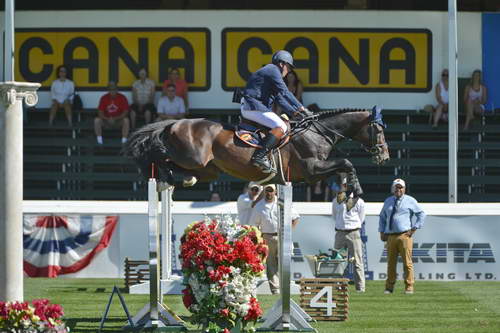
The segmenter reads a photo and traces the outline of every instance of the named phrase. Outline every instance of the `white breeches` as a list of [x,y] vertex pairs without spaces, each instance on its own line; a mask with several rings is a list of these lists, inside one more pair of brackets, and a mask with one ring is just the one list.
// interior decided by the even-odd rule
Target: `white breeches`
[[242,113],[243,118],[253,121],[271,129],[279,127],[283,130],[283,133],[286,133],[287,129],[287,125],[276,113],[269,111],[268,112],[254,111],[241,110],[241,115]]

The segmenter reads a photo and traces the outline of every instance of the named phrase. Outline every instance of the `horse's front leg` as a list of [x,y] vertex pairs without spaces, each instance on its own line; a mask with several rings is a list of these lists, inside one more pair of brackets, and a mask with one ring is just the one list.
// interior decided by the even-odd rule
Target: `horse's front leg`
[[321,180],[323,180],[340,173],[347,173],[347,180],[348,190],[354,193],[355,196],[359,196],[363,194],[363,191],[356,173],[356,171],[352,163],[346,159],[338,159],[318,160],[314,158],[304,160],[305,167],[304,178],[308,183],[313,184]]

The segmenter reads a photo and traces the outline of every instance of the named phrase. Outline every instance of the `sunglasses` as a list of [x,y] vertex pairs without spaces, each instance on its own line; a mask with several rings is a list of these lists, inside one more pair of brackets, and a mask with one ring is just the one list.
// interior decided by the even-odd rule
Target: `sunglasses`
[[254,187],[249,190],[256,192],[260,190],[259,189],[258,187]]
[[270,188],[268,188],[264,191],[271,193],[274,192],[274,189]]
[[448,77],[450,75],[446,74],[442,74],[442,77]]
[[403,186],[399,185],[396,185],[395,188],[398,189],[403,189]]

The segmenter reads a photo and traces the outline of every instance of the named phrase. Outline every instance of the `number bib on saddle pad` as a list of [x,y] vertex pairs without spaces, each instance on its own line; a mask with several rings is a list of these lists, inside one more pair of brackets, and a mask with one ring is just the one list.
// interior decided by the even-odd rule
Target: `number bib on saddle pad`
[[[243,143],[255,148],[262,148],[262,141],[265,137],[265,135],[260,128],[258,128],[250,124],[246,123],[241,123],[234,129],[235,136]],[[290,136],[286,135],[280,142],[276,148],[280,148],[289,142]]]
[[241,124],[236,128],[235,133],[235,135],[239,140],[248,145],[255,148],[262,148],[262,139],[260,130],[250,125],[246,124]]

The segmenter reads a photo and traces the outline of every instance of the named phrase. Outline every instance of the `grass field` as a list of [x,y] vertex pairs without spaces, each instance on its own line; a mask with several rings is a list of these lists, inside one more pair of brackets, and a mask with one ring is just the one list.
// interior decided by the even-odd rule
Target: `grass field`
[[[367,292],[363,294],[351,293],[349,321],[343,322],[319,322],[312,325],[321,333],[363,333],[389,333],[394,332],[417,333],[481,333],[485,332],[500,333],[500,282],[417,282],[415,295],[403,295],[400,283],[393,295],[383,295],[384,284],[380,281],[367,281]],[[66,321],[74,333],[96,332],[110,294],[114,285],[123,286],[123,279],[35,279],[25,279],[25,299],[30,300],[34,298],[49,298],[52,302],[61,304],[65,311]],[[121,328],[127,321],[117,297],[115,297],[103,332],[122,332]],[[132,316],[148,301],[148,295],[135,295],[123,294]],[[180,296],[167,296],[167,303],[179,316],[190,315],[182,303]],[[259,299],[266,310],[277,300],[277,296],[260,296]],[[193,326],[188,326],[191,332],[199,332]]]

